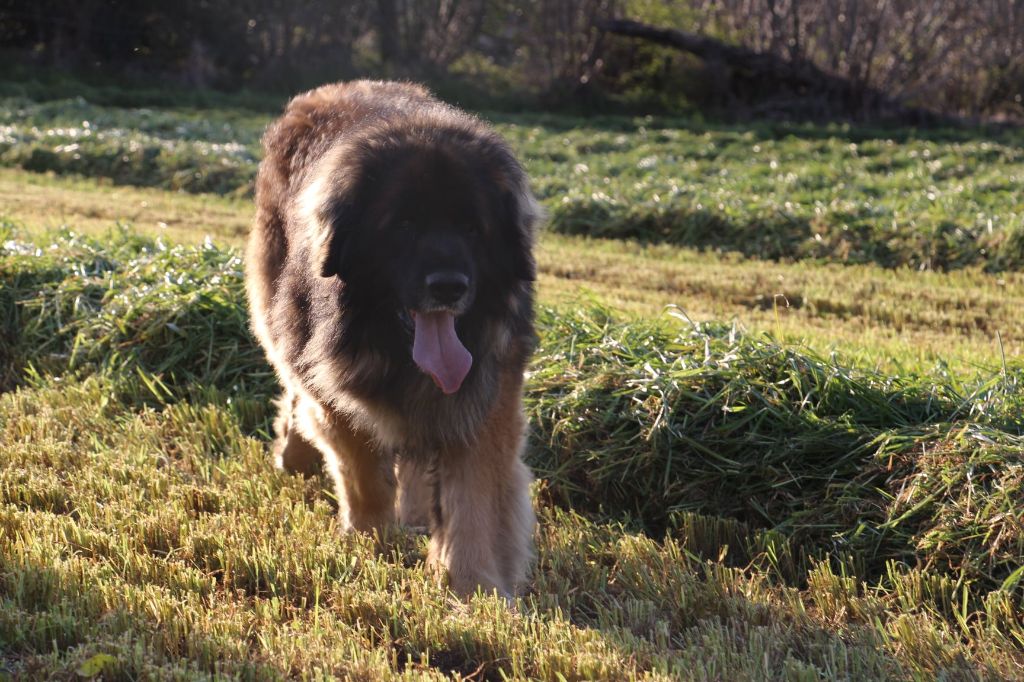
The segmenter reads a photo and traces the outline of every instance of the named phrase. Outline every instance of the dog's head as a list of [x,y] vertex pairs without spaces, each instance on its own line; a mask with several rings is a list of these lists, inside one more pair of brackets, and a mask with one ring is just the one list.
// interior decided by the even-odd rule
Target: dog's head
[[314,266],[319,276],[341,278],[347,298],[354,307],[377,306],[377,312],[400,322],[410,336],[413,361],[446,393],[456,392],[472,366],[472,356],[459,329],[461,319],[502,315],[505,293],[536,277],[532,252],[533,228],[539,214],[522,170],[501,139],[479,127],[407,128],[387,129],[341,145],[325,159],[326,168],[308,186],[301,199],[313,207]]

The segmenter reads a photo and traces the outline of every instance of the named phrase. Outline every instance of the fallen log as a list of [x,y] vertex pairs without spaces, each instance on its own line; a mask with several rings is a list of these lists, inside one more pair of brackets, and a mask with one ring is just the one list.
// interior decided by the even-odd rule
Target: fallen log
[[896,119],[905,122],[921,124],[954,123],[954,122],[924,109],[909,107],[881,92],[866,85],[826,72],[807,60],[788,60],[772,53],[760,52],[741,46],[731,45],[707,36],[670,28],[658,27],[627,19],[613,19],[596,23],[599,29],[612,34],[637,38],[690,53],[709,63],[719,63],[759,80],[768,79],[789,91],[805,96],[819,96],[836,105],[848,115],[855,118]]

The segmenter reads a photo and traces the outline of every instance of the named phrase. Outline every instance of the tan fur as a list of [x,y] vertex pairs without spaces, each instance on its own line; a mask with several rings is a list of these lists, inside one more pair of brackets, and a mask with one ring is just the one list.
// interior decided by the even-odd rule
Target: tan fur
[[[532,284],[526,279],[509,284],[491,308],[504,306],[505,313],[479,324],[473,377],[455,396],[443,396],[426,378],[408,369],[410,358],[378,351],[371,345],[354,355],[339,344],[338,335],[353,313],[340,303],[350,283],[320,273],[332,255],[338,219],[333,211],[338,202],[361,200],[358,179],[379,149],[405,145],[427,169],[429,156],[417,157],[418,149],[490,164],[477,189],[505,190],[515,197],[517,223],[512,227],[526,263],[532,266],[533,229],[540,215],[523,173],[502,141],[478,120],[434,100],[425,89],[411,84],[360,82],[325,86],[295,98],[263,138],[266,155],[257,176],[256,217],[246,251],[246,281],[254,331],[284,387],[276,423],[275,461],[285,469],[311,474],[320,460],[338,495],[340,524],[346,530],[375,532],[400,519],[411,526],[430,525],[432,535],[428,563],[447,575],[452,590],[466,596],[480,588],[510,597],[523,585],[531,556],[535,520],[529,497],[530,474],[521,458],[526,424],[521,407],[522,375],[532,342]],[[380,201],[369,224],[358,229],[374,229],[388,220],[387,201]],[[411,162],[388,178],[393,183],[422,172]],[[489,241],[500,238],[483,216],[480,229]]]
[[507,375],[502,378],[498,407],[490,413],[480,435],[485,448],[467,448],[438,462],[441,512],[447,523],[432,537],[428,563],[447,568],[451,589],[460,594],[470,593],[479,585],[486,591],[494,589],[507,594],[507,585],[520,585],[524,579],[532,547],[532,535],[535,519],[528,492],[530,473],[520,459],[525,423],[520,404],[522,377]]
[[396,475],[398,482],[398,502],[399,518],[402,524],[412,528],[423,529],[429,528],[431,521],[431,508],[434,502],[432,486],[432,476],[428,468],[413,460],[409,460],[396,463]]

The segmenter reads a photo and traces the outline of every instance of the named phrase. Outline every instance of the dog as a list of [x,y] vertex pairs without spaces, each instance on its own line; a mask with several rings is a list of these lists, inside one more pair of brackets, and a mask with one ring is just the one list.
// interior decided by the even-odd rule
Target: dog
[[427,564],[446,575],[452,592],[466,597],[479,589],[511,598],[523,585],[531,557],[535,518],[529,494],[531,475],[522,458],[526,426],[522,403],[523,374],[534,345],[533,298],[535,229],[541,215],[524,171],[505,141],[482,121],[433,97],[427,89],[410,83],[359,81],[323,86],[295,97],[262,137],[265,154],[256,177],[256,216],[246,247],[246,284],[253,330],[282,383],[273,449],[277,464],[288,471],[310,472],[321,462],[334,485],[343,530],[378,532],[397,521],[431,529]]

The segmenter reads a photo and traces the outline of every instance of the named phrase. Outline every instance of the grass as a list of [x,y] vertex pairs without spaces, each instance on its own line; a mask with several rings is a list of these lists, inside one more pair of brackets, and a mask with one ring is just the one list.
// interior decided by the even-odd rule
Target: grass
[[[538,193],[549,210],[552,230],[564,233],[663,242],[774,260],[820,260],[946,270],[974,265],[998,272],[1024,267],[1024,222],[1017,189],[1024,178],[1024,154],[1019,133],[1009,131],[987,135],[965,131],[926,132],[760,124],[740,129],[647,118],[576,119],[556,116],[495,115],[496,125],[525,159]],[[197,109],[128,109],[90,104],[81,98],[40,102],[10,96],[0,101],[0,117],[9,122],[0,132],[0,165],[109,178],[116,183],[235,195],[250,194],[258,156],[258,137],[271,116],[237,108]]]
[[[782,341],[809,345],[825,355],[836,351],[852,360],[896,371],[928,371],[944,367],[956,374],[1000,367],[1004,355],[1012,360],[1024,353],[1024,318],[1017,313],[1024,305],[1024,275],[1016,271],[990,275],[974,267],[946,273],[803,261],[784,263],[743,258],[668,245],[643,245],[628,241],[568,236],[545,232],[538,251],[541,299],[548,305],[575,305],[587,297],[632,315],[661,317],[667,305],[676,305],[696,320],[713,319],[734,321],[745,329],[769,331]],[[8,227],[28,236],[69,226],[86,235],[101,236],[117,223],[169,242],[197,243],[209,238],[220,244],[241,245],[251,220],[252,204],[244,199],[109,184],[103,180],[63,177],[0,168],[0,219],[6,218]]]
[[974,384],[881,374],[716,326],[676,321],[621,323],[604,310],[545,310],[526,399],[534,431],[528,456],[538,475],[542,520],[538,568],[517,616],[511,619],[489,598],[455,610],[422,570],[426,540],[397,531],[379,554],[366,538],[337,536],[327,494],[316,479],[305,481],[273,471],[264,453],[273,380],[246,329],[238,256],[211,245],[167,247],[125,231],[98,241],[71,234],[34,246],[8,239],[1,265],[5,376],[19,386],[0,397],[0,449],[9,455],[0,471],[3,614],[0,630],[13,674],[35,677],[69,674],[92,661],[111,677],[217,674],[269,677],[320,673],[374,678],[435,672],[554,679],[657,676],[734,679],[959,675],[1012,676],[1021,668],[1024,529],[1018,516],[1024,399],[1018,370]]
[[[1021,514],[1024,458],[1024,280],[1013,259],[1020,201],[996,186],[1021,174],[1014,135],[757,126],[745,131],[666,121],[507,115],[498,123],[524,154],[555,223],[539,244],[540,342],[528,379],[529,461],[537,475],[538,559],[527,591],[513,613],[486,595],[458,605],[423,570],[427,538],[399,529],[382,540],[338,535],[328,486],[275,471],[266,453],[274,379],[247,330],[238,248],[252,213],[246,194],[263,115],[218,100],[219,110],[141,110],[9,98],[0,161],[48,172],[0,171],[0,679],[78,678],[619,679],[1019,679],[1024,673],[1024,518]],[[750,160],[754,143],[788,172],[806,179],[787,183]],[[873,206],[839,249],[828,224]],[[960,163],[966,168],[955,203],[936,174]],[[943,198],[920,200],[921,183],[935,184]],[[963,231],[951,241],[936,227],[947,221]],[[716,207],[706,216],[686,208],[693,201]],[[804,217],[822,240],[795,228]],[[944,163],[920,165],[925,149]],[[772,224],[780,200],[789,218]]]
[[0,169],[0,197],[3,207],[1,214],[9,223],[15,223],[24,231],[38,232],[73,226],[76,231],[94,235],[103,235],[117,224],[130,225],[140,232],[178,242],[197,242],[209,235],[221,242],[240,245],[250,225],[253,210],[251,201],[208,194],[187,194],[156,189],[111,184],[107,179],[60,177],[49,174],[39,174],[10,169]]

